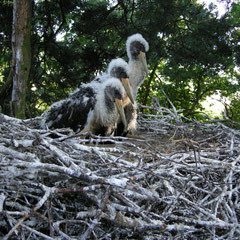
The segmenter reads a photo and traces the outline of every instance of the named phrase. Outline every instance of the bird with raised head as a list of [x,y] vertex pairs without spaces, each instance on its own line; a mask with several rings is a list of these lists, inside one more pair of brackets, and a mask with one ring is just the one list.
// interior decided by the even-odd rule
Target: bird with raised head
[[136,100],[138,89],[141,86],[148,71],[147,63],[146,58],[146,53],[149,49],[149,45],[147,41],[145,40],[141,34],[138,33],[133,35],[129,36],[126,42],[126,46],[127,54],[129,59],[129,63],[128,61],[130,71],[129,74],[129,78],[130,84],[132,88],[134,96]]
[[[127,53],[129,60],[128,64],[129,70],[129,80],[134,97],[136,101],[137,95],[138,89],[143,82],[146,75],[148,71],[146,57],[146,53],[149,49],[149,45],[147,41],[143,38],[141,34],[138,33],[133,35],[129,36],[126,42],[126,47]],[[128,125],[128,131],[124,131],[124,126],[122,122],[119,122],[116,130],[114,135],[126,136],[128,132],[132,132],[136,129],[137,119],[137,106],[136,102],[134,104],[130,103],[124,106],[124,111],[127,119]]]

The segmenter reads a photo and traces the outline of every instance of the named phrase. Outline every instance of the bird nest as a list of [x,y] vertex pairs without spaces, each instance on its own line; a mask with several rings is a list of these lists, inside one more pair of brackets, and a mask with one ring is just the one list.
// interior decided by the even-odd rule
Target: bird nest
[[240,232],[239,222],[240,218],[239,179],[240,174],[239,157],[240,132],[224,125],[220,122],[210,122],[206,123],[192,122],[184,123],[177,111],[158,107],[153,109],[155,115],[145,114],[139,114],[138,125],[138,130],[134,136],[122,137],[103,137],[75,134],[69,129],[44,130],[37,128],[38,119],[19,120],[0,114],[0,238],[7,239],[238,239]]

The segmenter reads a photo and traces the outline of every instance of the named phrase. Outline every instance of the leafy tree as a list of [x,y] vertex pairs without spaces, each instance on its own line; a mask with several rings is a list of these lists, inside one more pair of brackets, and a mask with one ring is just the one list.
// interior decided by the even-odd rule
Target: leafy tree
[[13,18],[12,15],[13,12],[12,7],[12,2],[8,1],[2,1],[0,7],[0,22],[1,20],[0,29],[0,104],[2,107],[4,112],[9,112],[9,101],[8,96],[12,95],[11,94],[12,79],[12,75],[9,74],[11,67],[12,63],[11,52],[11,37],[12,27],[11,23]]
[[[233,24],[228,14],[219,19],[201,5],[197,4],[190,4],[194,1],[178,1],[179,5],[172,5],[174,9],[174,13],[168,21],[168,30],[163,33],[161,32],[162,26],[155,25],[156,31],[159,31],[158,38],[162,42],[162,48],[158,58],[161,59],[160,55],[164,50],[163,59],[159,64],[157,73],[161,78],[163,88],[175,105],[180,109],[184,109],[183,113],[187,116],[194,114],[202,110],[201,102],[208,96],[219,91],[224,90],[228,87],[229,91],[236,88],[235,83],[231,83],[227,77],[230,76],[229,72],[234,63],[234,43],[232,37],[232,30]],[[152,78],[151,88],[155,90],[150,93],[149,97],[156,96],[160,98],[160,103],[163,104],[167,102],[161,91],[157,91],[159,83]],[[142,94],[146,93],[146,89],[143,85]],[[159,16],[161,12],[153,12],[154,15]],[[149,79],[147,79],[147,85],[149,85]],[[150,97],[147,102],[151,102]],[[170,107],[168,103],[166,107]],[[143,13],[142,17],[145,17]]]
[[[196,116],[202,109],[201,103],[207,96],[220,91],[226,95],[234,94],[239,86],[236,81],[232,82],[231,79],[237,79],[236,67],[239,57],[239,3],[229,4],[229,12],[220,18],[213,12],[214,6],[209,10],[194,0],[140,0],[136,1],[130,0],[125,1],[121,0],[115,1],[102,0],[96,1],[91,0],[85,1],[55,0],[51,1],[35,1],[33,7],[32,30],[32,65],[27,89],[28,117],[38,115],[52,103],[67,96],[69,92],[81,84],[88,81],[96,74],[105,70],[107,65],[112,58],[123,57],[127,61],[125,43],[128,36],[137,32],[141,33],[149,42],[150,50],[147,54],[150,71],[138,96],[139,103],[151,104],[151,97],[158,97],[160,104],[171,107],[160,89],[163,89],[176,107],[183,110],[183,114],[189,117]],[[11,50],[1,37],[0,42],[5,48],[1,57],[4,64],[0,71],[2,76],[0,82],[3,88],[6,84],[9,71],[9,58]],[[1,5],[9,10],[4,12],[0,7],[0,16],[5,22],[10,22],[1,16],[11,15],[10,4],[4,5],[1,1]],[[6,95],[0,93],[0,103],[6,113]],[[10,32],[1,25],[0,30],[6,38],[10,38]]]

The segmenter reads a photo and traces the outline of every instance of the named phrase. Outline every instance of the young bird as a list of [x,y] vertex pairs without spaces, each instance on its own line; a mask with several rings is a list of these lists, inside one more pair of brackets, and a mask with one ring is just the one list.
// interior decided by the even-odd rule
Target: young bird
[[141,34],[137,33],[137,34],[132,35],[127,39],[126,43],[126,47],[127,53],[129,60],[128,64],[129,64],[130,71],[129,78],[130,84],[132,88],[134,96],[136,100],[138,89],[143,82],[148,70],[146,58],[146,53],[149,49],[149,45],[147,41],[143,38]]
[[108,136],[112,134],[116,127],[117,121],[119,120],[119,116],[124,125],[124,128],[127,129],[127,123],[123,107],[123,100],[125,96],[125,91],[121,82],[116,78],[110,77],[101,84],[93,81],[87,84],[82,85],[68,96],[70,97],[53,104],[49,110],[45,113],[43,125],[49,128],[62,128],[69,127],[76,131],[86,132],[90,131],[94,134],[99,134],[104,136]]
[[123,102],[124,110],[128,126],[127,130],[125,127],[123,123],[119,117],[117,128],[115,131],[114,135],[119,136],[126,136],[128,132],[133,132],[136,128],[137,111],[136,110],[136,103],[132,94],[132,88],[129,83],[129,66],[127,62],[120,58],[116,58],[118,59],[114,59],[109,63],[106,74],[105,73],[93,81],[103,82],[109,77],[115,77],[119,79],[122,83],[126,92],[125,98],[124,98]]

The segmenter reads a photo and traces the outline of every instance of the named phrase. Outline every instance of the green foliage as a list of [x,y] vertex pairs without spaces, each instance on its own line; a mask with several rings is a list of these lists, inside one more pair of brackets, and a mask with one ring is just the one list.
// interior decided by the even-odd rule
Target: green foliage
[[229,106],[227,109],[227,113],[229,118],[234,121],[239,122],[240,122],[240,102],[239,93],[238,95],[233,97]]
[[240,38],[240,3],[235,3],[232,5],[232,9],[230,13],[229,14],[229,18],[231,19],[233,28],[232,33],[232,39],[234,46],[233,50],[235,55],[235,61],[238,66],[240,66],[240,44],[239,46]]
[[1,21],[0,28],[0,77],[0,88],[4,83],[4,77],[8,75],[11,62],[11,34],[12,28],[11,24],[12,20],[12,2],[10,1],[3,1],[0,5],[0,23]]
[[[104,70],[111,59],[122,56],[127,61],[125,43],[128,36],[137,32],[141,33],[149,43],[151,49],[147,54],[150,72],[139,92],[138,99],[140,103],[152,105],[152,97],[157,98],[160,104],[167,107],[172,107],[162,91],[163,89],[177,109],[182,109],[183,114],[189,117],[200,117],[203,108],[201,103],[207,96],[220,91],[225,97],[237,92],[239,77],[235,67],[239,66],[240,52],[239,42],[240,38],[239,28],[240,22],[239,12],[240,3],[233,3],[230,11],[220,18],[213,13],[214,6],[209,10],[194,0],[140,0],[136,1],[84,0],[54,1],[36,1],[33,8],[32,37],[32,44],[33,54],[27,98],[29,110],[27,114],[33,116],[38,115],[54,102],[67,96],[70,91],[93,78],[96,74]],[[6,82],[11,61],[11,6],[0,2],[0,18],[3,23],[0,27],[0,47],[0,58],[1,66],[0,85]]]

